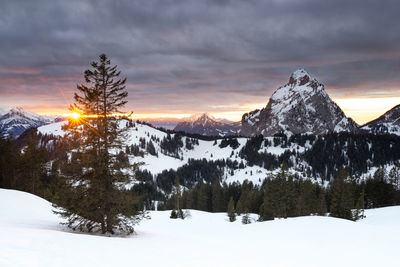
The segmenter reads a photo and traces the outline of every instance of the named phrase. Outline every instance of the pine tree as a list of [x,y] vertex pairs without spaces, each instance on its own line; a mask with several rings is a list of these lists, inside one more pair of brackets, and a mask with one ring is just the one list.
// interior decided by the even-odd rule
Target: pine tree
[[325,216],[327,212],[326,201],[325,191],[322,187],[320,191],[318,201],[317,214],[321,216]]
[[241,200],[244,198],[244,194],[242,191],[242,194],[238,201],[237,200],[236,207],[236,211],[237,215],[241,215],[244,211],[243,201]]
[[235,207],[234,201],[233,198],[234,197],[230,197],[229,203],[228,204],[227,211],[230,223],[231,222],[232,222],[236,220]]
[[339,172],[332,185],[332,194],[330,210],[330,216],[335,217],[342,218],[352,220],[353,218],[351,210],[353,206],[353,200],[351,190],[351,184],[346,181],[349,175],[344,168],[340,168]]
[[376,181],[381,181],[381,182],[385,181],[387,174],[385,169],[381,167],[379,168],[375,171],[375,172],[373,176],[373,179]]
[[215,181],[212,185],[212,211],[215,212],[221,212],[225,211],[226,205],[224,201],[223,196],[222,189],[219,181]]
[[267,184],[266,187],[264,191],[264,195],[263,202],[260,208],[259,215],[259,221],[275,220],[274,219],[274,211],[271,196],[271,191]]
[[363,189],[358,200],[357,199],[356,209],[354,217],[354,220],[357,221],[357,220],[365,218],[364,211],[365,205],[364,201],[365,195],[365,190]]
[[40,195],[42,187],[42,181],[41,179],[45,172],[44,163],[45,165],[45,149],[39,146],[39,137],[34,131],[30,131],[27,141],[27,143],[23,150],[20,160],[19,169],[19,174],[20,184],[19,188],[25,191],[38,195]]
[[389,175],[389,181],[395,188],[395,189],[399,190],[400,188],[400,168],[398,166],[394,166],[390,171],[388,177]]
[[175,193],[174,208],[171,212],[171,214],[170,218],[179,218],[184,219],[184,214],[181,208],[181,197],[182,199],[181,193],[179,181],[179,177],[177,176],[175,176]]
[[59,209],[55,212],[67,219],[66,224],[73,229],[82,231],[99,232],[103,234],[126,233],[132,233],[134,224],[142,218],[143,213],[139,212],[137,206],[137,199],[132,193],[127,191],[124,186],[130,182],[130,177],[122,172],[121,166],[116,159],[116,154],[111,151],[122,150],[122,140],[126,126],[122,118],[116,115],[126,103],[127,92],[125,86],[126,79],[119,79],[120,71],[117,70],[117,66],[112,66],[105,54],[99,55],[99,61],[91,63],[91,68],[84,72],[85,84],[76,85],[78,92],[74,94],[75,103],[71,106],[71,110],[81,114],[78,120],[71,119],[66,129],[72,142],[71,148],[77,155],[76,163],[79,167],[74,170],[72,174],[64,175],[65,181],[65,187],[57,202]]

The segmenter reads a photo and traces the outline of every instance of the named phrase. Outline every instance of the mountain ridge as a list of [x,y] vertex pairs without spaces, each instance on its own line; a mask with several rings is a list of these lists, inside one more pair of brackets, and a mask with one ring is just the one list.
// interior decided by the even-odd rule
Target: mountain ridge
[[11,137],[16,138],[22,134],[22,133],[31,128],[40,126],[54,122],[55,118],[40,115],[27,111],[20,107],[14,107],[4,113],[4,114],[0,115],[0,137],[7,138]]
[[374,134],[391,134],[400,135],[400,103],[389,110],[379,117],[369,122],[368,122],[360,127],[362,130],[367,131]]
[[190,117],[186,120],[179,123],[175,126],[174,131],[180,131],[185,132],[191,134],[196,134],[212,136],[231,136],[236,135],[238,130],[239,130],[240,126],[239,122],[229,122],[226,120],[219,120],[212,116],[207,113],[203,113],[201,114],[197,114]]

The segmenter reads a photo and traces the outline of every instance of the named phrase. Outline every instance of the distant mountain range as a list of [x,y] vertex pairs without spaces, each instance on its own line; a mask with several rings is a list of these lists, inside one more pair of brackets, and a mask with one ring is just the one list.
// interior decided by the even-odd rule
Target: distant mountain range
[[47,116],[43,116],[33,113],[26,111],[19,107],[10,109],[9,111],[4,110],[0,110],[0,137],[7,138],[11,137],[16,138],[29,128],[37,127],[54,122],[56,119],[55,117]]
[[204,135],[211,136],[231,136],[236,135],[240,127],[240,122],[233,122],[225,120],[219,120],[206,113],[202,114],[193,116],[186,120],[182,122],[178,123],[174,129],[174,131],[182,131],[187,133]]
[[[391,134],[400,135],[400,105],[396,106],[378,118],[364,125],[360,126],[350,118],[346,117],[344,113],[325,91],[324,86],[303,69],[299,69],[291,74],[289,81],[274,92],[265,108],[249,112],[243,115],[241,122],[235,122],[217,119],[206,113],[195,115],[185,120],[173,119],[154,119],[144,120],[155,126],[193,134],[197,134],[209,136],[228,136],[239,135],[248,137],[257,135],[270,136],[281,133],[288,135],[299,134],[313,134],[318,135],[330,132],[368,132],[376,134]],[[25,111],[21,108],[15,108],[8,110],[0,109],[0,136],[4,138],[12,136],[16,138],[26,130],[33,127],[38,127],[55,121],[56,117],[43,116]]]
[[159,128],[165,128],[163,129],[173,130],[178,123],[182,121],[182,119],[176,118],[144,118],[142,119],[138,119],[139,121],[143,121],[152,125]]

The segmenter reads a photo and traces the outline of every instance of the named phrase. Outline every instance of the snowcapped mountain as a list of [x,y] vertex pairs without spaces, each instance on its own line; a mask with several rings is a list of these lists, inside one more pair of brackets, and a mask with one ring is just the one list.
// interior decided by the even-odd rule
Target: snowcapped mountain
[[337,104],[333,102],[324,89],[324,85],[320,83],[303,69],[297,69],[290,77],[288,83],[278,89],[274,92],[265,108],[247,113],[242,116],[242,126],[239,134],[246,136],[253,136],[261,134],[265,136],[272,136],[277,133],[294,134],[302,133],[317,134],[323,134],[329,132],[339,132],[344,131],[357,132],[359,127],[351,118],[347,118],[344,113]]
[[26,111],[19,107],[11,109],[0,116],[0,137],[6,138],[12,136],[16,138],[26,130],[33,127],[38,127],[50,123],[54,122],[54,118],[43,116]]
[[189,118],[188,120],[178,123],[174,129],[174,131],[182,131],[187,133],[204,135],[209,136],[231,136],[235,135],[240,128],[240,122],[232,122],[224,120],[219,120],[206,113],[198,115],[195,115]]
[[400,105],[397,105],[378,118],[362,126],[361,129],[370,132],[374,134],[391,134],[400,135]]

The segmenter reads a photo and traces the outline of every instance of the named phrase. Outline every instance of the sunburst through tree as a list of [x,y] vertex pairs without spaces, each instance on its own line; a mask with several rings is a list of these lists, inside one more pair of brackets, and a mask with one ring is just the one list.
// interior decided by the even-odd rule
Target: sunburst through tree
[[71,146],[71,159],[67,164],[73,165],[72,172],[62,175],[65,179],[65,188],[60,195],[56,212],[68,220],[66,224],[71,228],[82,231],[107,233],[111,234],[118,233],[132,233],[134,224],[141,218],[142,213],[137,209],[135,196],[126,189],[130,179],[118,161],[116,152],[121,149],[122,140],[127,123],[120,117],[113,114],[122,114],[120,108],[127,103],[126,99],[128,94],[125,85],[126,79],[119,79],[120,71],[117,71],[117,66],[113,66],[105,54],[99,55],[99,62],[91,62],[91,69],[86,70],[84,74],[85,83],[77,85],[78,92],[74,96],[75,102],[70,108],[72,113],[66,129]]

